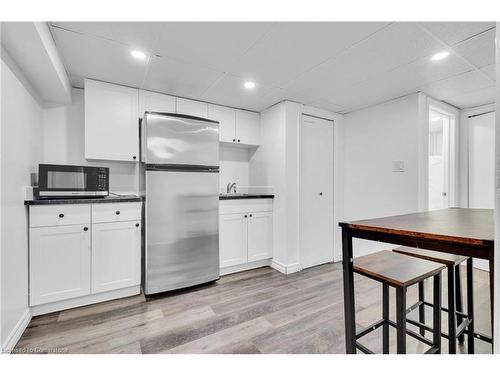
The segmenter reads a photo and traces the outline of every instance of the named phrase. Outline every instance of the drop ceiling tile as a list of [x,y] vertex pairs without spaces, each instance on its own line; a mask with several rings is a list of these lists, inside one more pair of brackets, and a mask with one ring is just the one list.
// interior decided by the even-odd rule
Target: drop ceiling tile
[[496,81],[496,65],[494,64],[490,65],[489,65],[483,68],[481,68],[481,71],[487,75],[493,82],[491,83],[495,83]]
[[[145,77],[148,63],[147,59],[142,61],[134,59],[130,56],[129,49],[122,45],[110,41],[56,28],[53,28],[53,33],[57,47],[62,56],[65,65],[71,76],[90,78],[135,87],[140,87]],[[76,85],[80,84],[76,81]]]
[[219,80],[201,95],[198,99],[218,104],[225,105],[233,107],[254,110],[259,110],[263,107],[267,107],[281,100],[281,91],[274,88],[257,83],[255,89],[248,90],[243,87],[244,80],[240,77],[235,76],[227,73],[223,78]]
[[481,68],[495,63],[495,28],[484,33],[467,40],[454,46],[453,49],[472,64],[477,67]]
[[88,35],[100,37],[112,40],[124,44],[132,48],[140,49],[152,53],[157,43],[161,23],[155,22],[52,22],[53,28],[60,27],[80,33]]
[[255,80],[271,86],[279,86],[283,85],[301,73],[321,63],[327,59],[385,27],[387,23],[325,22],[296,22],[292,23],[281,23],[260,40],[246,53],[229,67],[229,72],[239,76],[246,76],[251,77]]
[[477,71],[470,71],[465,73],[454,76],[438,81],[432,83],[422,87],[419,90],[437,99],[447,101],[451,98],[456,96],[485,88],[492,85],[492,81]]
[[414,23],[395,23],[377,33],[370,38],[300,77],[286,87],[299,92],[314,92],[321,97],[328,98],[333,91],[337,92],[343,89],[347,89],[351,86],[367,80],[371,77],[377,76],[440,50],[443,46]]
[[141,88],[154,91],[195,99],[217,81],[224,74],[214,70],[164,57],[153,56],[150,65],[144,84]]
[[388,100],[417,91],[421,87],[440,80],[466,72],[471,68],[459,58],[451,55],[450,57],[437,63],[430,61],[429,57],[420,59],[410,64],[405,65],[384,74],[379,75],[350,88],[333,92],[330,96],[330,100],[352,110],[365,106]]
[[439,38],[449,45],[453,45],[464,40],[489,29],[496,26],[494,22],[423,22],[422,25],[423,26]]
[[448,100],[449,103],[460,108],[471,108],[483,105],[488,104],[494,103],[496,98],[496,90],[495,86],[489,86],[491,87],[484,88],[480,90],[459,95]]
[[161,56],[172,57],[205,66],[226,70],[233,61],[238,58],[273,27],[274,23],[264,22],[162,22],[160,29],[158,42],[155,49]]

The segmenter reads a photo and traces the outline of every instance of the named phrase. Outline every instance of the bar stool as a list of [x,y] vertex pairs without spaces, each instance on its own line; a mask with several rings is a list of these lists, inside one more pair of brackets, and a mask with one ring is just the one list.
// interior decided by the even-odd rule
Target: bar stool
[[[355,338],[355,345],[362,353],[373,354],[371,350],[359,343],[358,339],[378,328],[383,326],[383,354],[389,354],[389,326],[395,327],[397,331],[397,354],[406,354],[406,334],[430,346],[426,353],[432,354],[441,352],[441,272],[445,267],[441,264],[426,260],[410,257],[386,250],[352,259],[354,272],[382,283],[383,289],[383,306],[382,319],[356,333]],[[420,282],[433,276],[433,326],[431,330],[433,334],[432,341],[417,333],[407,329],[407,323],[406,294],[407,288]],[[389,286],[396,288],[396,322],[389,319]]]
[[[448,312],[448,334],[442,333],[442,336],[449,340],[449,354],[456,354],[456,340],[463,344],[465,332],[469,338],[467,347],[469,355],[474,353],[473,280],[472,271],[473,269],[472,258],[463,256],[410,247],[399,247],[392,250],[395,252],[409,256],[432,261],[445,265],[447,269],[448,301],[448,308],[440,307],[443,311]],[[417,306],[419,309],[419,321],[417,322],[411,319],[406,319],[409,323],[419,327],[420,334],[423,335],[428,328],[425,324],[425,306],[433,306],[433,304],[425,301],[424,282],[420,281],[418,287],[418,302],[408,310],[413,311]],[[463,314],[462,299],[462,292],[460,266],[465,261],[467,261],[467,314]]]

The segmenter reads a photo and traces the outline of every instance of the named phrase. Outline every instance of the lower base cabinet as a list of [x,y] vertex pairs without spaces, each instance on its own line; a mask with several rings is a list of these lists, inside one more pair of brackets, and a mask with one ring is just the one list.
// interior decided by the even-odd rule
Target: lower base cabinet
[[102,296],[111,295],[115,292],[121,296],[126,288],[139,289],[141,278],[141,212],[142,202],[127,202],[123,203],[112,203],[30,206],[30,306],[42,306],[44,311],[48,312],[82,305],[93,295]]
[[141,246],[141,228],[139,222],[127,221],[128,222],[101,223],[92,225],[92,293],[98,293],[132,286],[140,284]]
[[38,305],[81,296],[89,294],[91,289],[90,274],[90,266],[91,252],[89,227],[84,225],[71,225],[67,226],[47,227],[32,228],[30,239],[30,305]]
[[249,210],[245,212],[233,213],[221,213],[220,218],[219,232],[220,254],[220,268],[232,267],[258,261],[272,258],[273,240],[273,229],[272,224],[273,216],[272,211],[260,212],[250,211],[251,205],[247,207],[241,207]]

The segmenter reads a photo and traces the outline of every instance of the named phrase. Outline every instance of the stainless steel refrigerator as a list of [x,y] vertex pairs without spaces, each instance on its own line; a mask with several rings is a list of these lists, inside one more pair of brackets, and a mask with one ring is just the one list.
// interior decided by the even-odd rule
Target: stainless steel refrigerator
[[165,113],[146,112],[141,123],[141,159],[145,173],[145,241],[143,263],[143,290],[147,295],[191,286],[219,279],[219,241],[218,237],[219,173],[219,129],[218,122],[196,117]]

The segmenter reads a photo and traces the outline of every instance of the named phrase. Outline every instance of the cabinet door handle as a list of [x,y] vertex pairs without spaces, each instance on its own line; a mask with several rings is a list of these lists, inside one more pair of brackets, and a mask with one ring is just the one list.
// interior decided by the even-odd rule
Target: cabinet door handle
[[235,139],[231,140],[234,142],[237,140]]
[[244,218],[247,218],[247,215],[244,215]]
[[88,227],[84,227],[83,229],[84,231],[88,231]]
[[134,159],[132,160],[136,160],[136,156],[131,157]]
[[63,212],[62,214],[61,212],[59,215],[59,218],[63,218],[64,216]]
[[136,227],[140,227],[138,226],[141,224],[137,223],[135,225]]
[[120,211],[116,211],[115,214],[118,215],[120,214]]
[[240,142],[240,139],[238,139],[238,142]]
[[252,214],[250,214],[249,217],[252,217]]
[[321,192],[318,194],[321,196],[324,194]]

